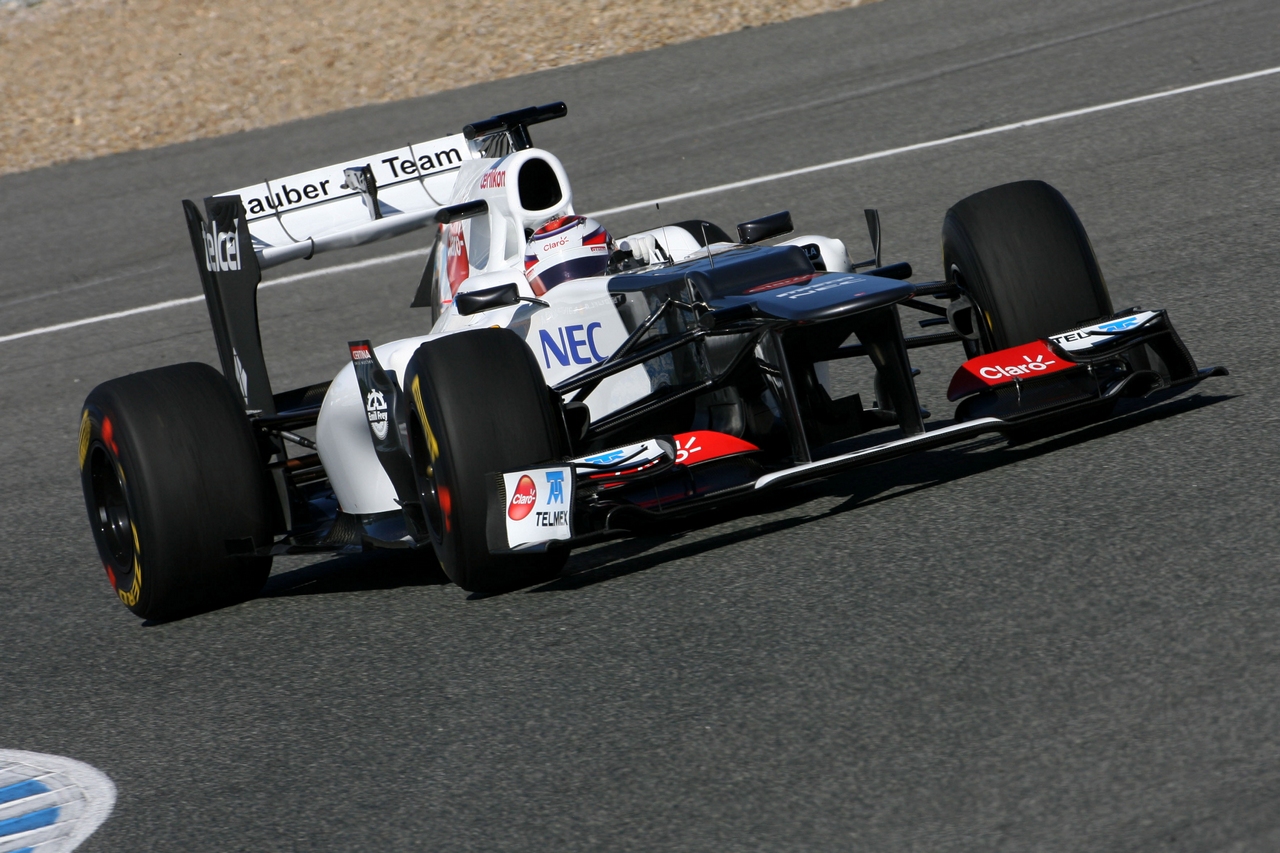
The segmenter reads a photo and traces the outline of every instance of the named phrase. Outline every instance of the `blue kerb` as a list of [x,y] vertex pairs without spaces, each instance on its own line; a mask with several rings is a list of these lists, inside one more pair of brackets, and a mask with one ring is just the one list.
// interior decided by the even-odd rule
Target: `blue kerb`
[[0,821],[0,837],[25,832],[52,825],[56,822],[59,812],[59,808],[54,806],[9,819]]
[[50,790],[47,786],[35,779],[29,779],[20,782],[11,784],[0,788],[0,804],[6,803],[47,792]]

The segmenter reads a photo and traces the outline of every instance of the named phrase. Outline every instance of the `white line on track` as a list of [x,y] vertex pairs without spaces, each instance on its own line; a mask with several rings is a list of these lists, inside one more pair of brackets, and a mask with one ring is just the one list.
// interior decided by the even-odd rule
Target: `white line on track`
[[[710,195],[904,154],[1122,108],[1278,74],[1280,65],[1248,73],[1153,93],[914,144],[827,162],[659,198],[591,212],[588,216],[597,217],[643,209],[652,206]],[[193,296],[0,336],[0,343],[41,335],[151,312],[202,302],[204,296]],[[424,248],[306,272],[262,282],[261,287],[269,287],[391,263],[427,254],[429,250]]]

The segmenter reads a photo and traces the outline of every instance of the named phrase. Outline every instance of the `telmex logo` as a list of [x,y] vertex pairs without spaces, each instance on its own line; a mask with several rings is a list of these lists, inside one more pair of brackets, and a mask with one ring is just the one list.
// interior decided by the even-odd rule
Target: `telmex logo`
[[1051,359],[1045,362],[1043,353],[1034,360],[1023,354],[1024,364],[1005,366],[989,366],[981,368],[979,372],[982,377],[993,380],[1007,377],[1016,378],[1024,375],[1046,370],[1058,361]]
[[212,234],[202,222],[201,227],[205,245],[207,268],[211,271],[238,271],[242,268],[238,240],[238,229],[239,219],[235,218],[231,232],[220,232],[216,221],[209,223],[213,230]]
[[1128,317],[1123,319],[1098,325],[1097,329],[1104,332],[1119,332],[1133,327],[1139,324],[1139,319],[1136,317]]
[[528,516],[536,503],[537,493],[536,487],[532,478],[526,474],[521,477],[513,494],[509,506],[508,515],[511,520],[518,521],[522,520]]

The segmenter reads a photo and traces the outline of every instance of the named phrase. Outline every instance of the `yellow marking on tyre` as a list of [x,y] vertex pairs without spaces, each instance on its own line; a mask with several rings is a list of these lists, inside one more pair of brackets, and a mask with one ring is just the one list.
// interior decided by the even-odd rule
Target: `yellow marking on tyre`
[[79,466],[82,471],[87,457],[91,436],[91,423],[87,410],[82,413],[82,418],[79,433]]
[[140,596],[141,588],[141,569],[139,557],[140,550],[139,539],[135,525],[131,520],[130,524],[135,548],[133,563],[133,578],[129,591],[117,589],[117,594],[123,603],[130,607],[135,606]]
[[438,458],[439,452],[438,443],[434,435],[427,417],[421,393],[419,376],[415,375],[411,384],[411,389],[419,416],[426,434],[431,465]]

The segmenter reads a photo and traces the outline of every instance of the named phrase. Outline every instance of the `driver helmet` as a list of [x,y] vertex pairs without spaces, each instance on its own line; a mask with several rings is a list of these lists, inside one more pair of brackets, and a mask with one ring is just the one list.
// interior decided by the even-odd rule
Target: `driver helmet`
[[601,224],[590,218],[579,215],[569,215],[550,220],[535,231],[528,242],[525,254],[525,274],[535,294],[540,296],[552,288],[569,280],[602,275],[606,273],[614,241]]

